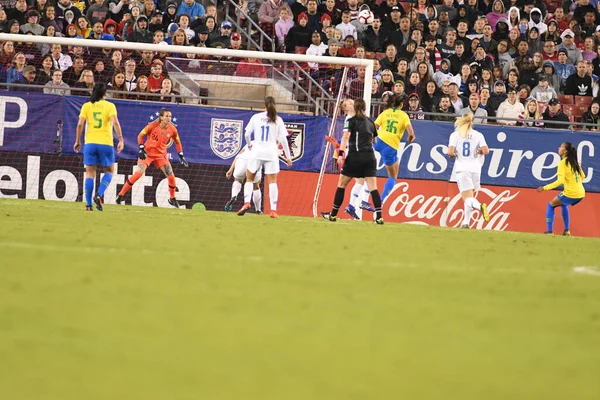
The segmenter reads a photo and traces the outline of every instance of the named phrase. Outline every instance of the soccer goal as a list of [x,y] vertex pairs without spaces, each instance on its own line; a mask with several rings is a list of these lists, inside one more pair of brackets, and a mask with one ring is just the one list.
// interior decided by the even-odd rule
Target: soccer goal
[[[182,206],[221,210],[231,197],[233,180],[226,175],[232,163],[244,146],[243,135],[245,125],[254,113],[264,111],[264,97],[273,96],[289,133],[289,144],[294,163],[290,171],[281,163],[279,210],[281,214],[315,216],[322,185],[328,176],[337,172],[333,160],[334,151],[325,136],[340,138],[344,115],[341,105],[345,98],[363,98],[370,110],[373,62],[363,58],[320,56],[158,44],[145,44],[102,40],[54,38],[40,36],[0,34],[0,42],[13,41],[37,70],[36,84],[11,82],[0,98],[0,110],[4,123],[0,136],[0,171],[4,177],[0,197],[77,201],[82,201],[84,174],[82,155],[73,151],[76,127],[81,106],[88,100],[94,81],[109,84],[109,100],[116,105],[125,140],[125,149],[117,155],[117,169],[105,194],[105,204],[114,204],[116,196],[137,164],[137,134],[149,123],[158,119],[161,108],[168,108],[179,133],[189,168],[180,165],[175,146],[169,143],[168,153],[177,181],[177,198]],[[168,207],[168,183],[162,172],[151,166],[124,199],[126,204]],[[57,65],[62,71],[59,81],[53,81],[50,70]],[[44,83],[40,77],[49,76],[50,82]],[[268,204],[268,193],[264,193],[264,204]]]

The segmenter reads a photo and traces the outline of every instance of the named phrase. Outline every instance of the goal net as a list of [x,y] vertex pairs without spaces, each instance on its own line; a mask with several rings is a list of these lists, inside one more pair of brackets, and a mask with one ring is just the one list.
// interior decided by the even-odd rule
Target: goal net
[[[273,96],[289,133],[288,143],[294,163],[290,170],[281,162],[279,213],[291,215],[313,215],[320,184],[337,171],[333,159],[333,149],[327,145],[326,136],[340,137],[344,114],[340,106],[344,99],[362,97],[369,105],[373,62],[363,59],[206,48],[0,34],[0,42],[12,41],[15,46],[15,67],[25,78],[32,65],[36,71],[35,80],[8,81],[0,98],[0,117],[4,122],[0,131],[0,197],[73,201],[83,201],[84,170],[82,154],[73,150],[79,113],[82,105],[87,101],[94,83],[103,82],[109,85],[109,100],[116,105],[125,140],[125,149],[117,155],[116,171],[105,193],[105,204],[114,204],[116,197],[137,164],[137,134],[149,123],[157,119],[162,108],[169,109],[179,133],[189,168],[180,165],[175,146],[169,143],[168,153],[177,181],[177,198],[182,207],[222,210],[232,195],[232,180],[226,173],[244,145],[244,129],[252,114],[263,111],[265,96]],[[151,166],[125,197],[125,204],[168,207],[169,192],[167,179],[161,171]],[[264,188],[263,202],[268,211],[268,189]],[[232,208],[241,207],[243,195],[239,195]],[[62,71],[57,78],[54,69]],[[329,201],[330,194],[321,192]],[[100,171],[95,183],[100,182]]]

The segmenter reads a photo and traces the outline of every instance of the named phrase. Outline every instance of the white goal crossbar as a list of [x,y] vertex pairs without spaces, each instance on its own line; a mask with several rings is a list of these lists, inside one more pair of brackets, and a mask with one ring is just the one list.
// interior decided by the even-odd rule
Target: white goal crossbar
[[58,44],[68,46],[76,46],[117,49],[146,50],[170,53],[193,54],[214,56],[248,58],[249,57],[269,60],[335,64],[355,67],[364,66],[366,70],[363,96],[366,103],[366,110],[370,110],[373,73],[373,60],[341,57],[317,56],[271,52],[261,52],[244,50],[222,49],[202,47],[169,45],[162,45],[89,39],[78,39],[28,35],[0,33],[0,41],[12,41],[36,43]]

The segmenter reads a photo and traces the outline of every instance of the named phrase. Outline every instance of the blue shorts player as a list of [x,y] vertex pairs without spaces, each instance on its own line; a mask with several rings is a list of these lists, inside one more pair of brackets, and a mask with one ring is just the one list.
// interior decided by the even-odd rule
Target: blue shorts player
[[[399,170],[399,159],[397,154],[400,142],[406,130],[408,133],[408,142],[410,143],[415,140],[415,134],[411,124],[409,116],[403,111],[400,108],[403,101],[401,97],[396,95],[392,95],[388,97],[388,108],[377,117],[375,124],[378,130],[378,137],[374,147],[375,151],[379,153],[388,173],[388,179],[385,184],[381,197],[383,203],[395,185]],[[413,98],[411,93],[409,99]]]
[[90,100],[82,106],[76,130],[76,141],[74,145],[74,151],[78,153],[81,148],[81,138],[84,127],[87,123],[84,148],[84,164],[86,172],[86,177],[84,185],[84,191],[87,211],[92,211],[92,195],[96,173],[96,169],[98,165],[102,167],[104,174],[98,186],[96,195],[93,199],[97,209],[103,211],[103,196],[112,179],[114,172],[115,158],[113,132],[113,126],[118,138],[117,152],[122,152],[124,145],[121,127],[118,119],[115,105],[105,100],[106,94],[106,86],[102,83],[96,83],[93,88]]
[[548,203],[546,217],[547,229],[545,234],[553,234],[554,209],[560,206],[562,213],[564,225],[564,230],[563,235],[570,236],[570,216],[568,206],[574,206],[580,202],[585,196],[585,190],[583,186],[583,182],[585,175],[577,159],[577,149],[571,142],[563,142],[557,152],[562,158],[558,165],[557,180],[549,184],[542,187],[538,187],[536,191],[540,192],[554,189],[562,185],[564,190]]

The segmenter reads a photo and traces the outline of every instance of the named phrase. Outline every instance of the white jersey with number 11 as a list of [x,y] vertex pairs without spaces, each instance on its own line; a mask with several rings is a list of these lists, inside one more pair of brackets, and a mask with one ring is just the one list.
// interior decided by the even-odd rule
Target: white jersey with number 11
[[278,143],[284,144],[284,152],[287,148],[287,130],[281,117],[277,116],[274,123],[269,120],[266,111],[253,115],[245,129],[245,136],[247,144],[252,142],[251,157],[260,160],[277,160],[279,154],[278,147]]
[[481,157],[478,153],[479,148],[487,146],[484,136],[478,131],[472,129],[467,138],[459,136],[457,132],[452,133],[449,140],[449,146],[454,146],[455,148],[456,159],[455,164],[455,172],[476,172],[480,173],[482,168]]

